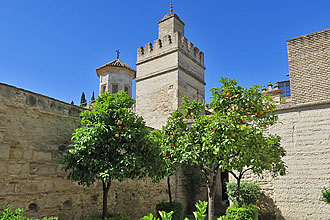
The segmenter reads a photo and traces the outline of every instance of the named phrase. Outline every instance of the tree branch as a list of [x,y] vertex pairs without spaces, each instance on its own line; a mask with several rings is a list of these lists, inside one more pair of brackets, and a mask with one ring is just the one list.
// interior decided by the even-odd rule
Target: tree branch
[[253,167],[251,167],[245,170],[240,173],[240,179],[242,177],[244,173],[248,171],[253,169]]
[[239,178],[233,171],[229,171],[229,173],[231,173],[234,177],[234,178],[238,180]]

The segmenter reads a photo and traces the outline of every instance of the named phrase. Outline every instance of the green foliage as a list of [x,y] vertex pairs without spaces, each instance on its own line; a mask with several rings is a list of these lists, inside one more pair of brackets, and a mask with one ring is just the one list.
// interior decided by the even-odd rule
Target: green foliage
[[193,212],[195,219],[196,220],[204,220],[206,216],[205,211],[206,213],[207,205],[208,203],[205,201],[198,201],[200,202],[196,203],[196,207],[197,211]]
[[86,100],[84,92],[82,92],[80,103],[80,106],[86,106],[87,104],[87,100]]
[[[274,110],[276,106],[272,104],[272,100],[267,96],[261,93],[259,86],[245,88],[238,86],[236,81],[223,78],[220,80],[221,86],[212,89],[212,98],[210,106],[213,111],[211,115],[204,115],[204,101],[203,103],[185,98],[182,107],[173,113],[168,120],[165,132],[173,132],[169,139],[164,140],[163,145],[169,154],[172,161],[181,164],[187,164],[199,167],[207,179],[209,194],[209,199],[214,198],[216,180],[215,176],[222,170],[227,170],[240,182],[244,173],[250,170],[255,174],[261,176],[264,171],[270,171],[274,177],[278,175],[285,175],[286,167],[282,159],[285,155],[285,151],[280,145],[280,136],[268,133],[266,128],[275,124],[277,120]],[[238,189],[237,198],[241,194]]]
[[322,191],[321,201],[323,201],[330,204],[330,186],[328,189],[326,188],[325,187]]
[[254,205],[244,205],[240,207],[235,205],[233,205],[227,208],[225,216],[221,216],[218,220],[258,220],[258,207]]
[[125,177],[132,179],[147,176],[154,177],[156,165],[160,154],[160,147],[152,143],[149,138],[149,130],[146,126],[143,118],[136,115],[131,109],[135,101],[123,91],[113,94],[106,92],[98,97],[91,111],[87,110],[81,113],[81,121],[82,127],[75,130],[72,139],[73,143],[63,158],[65,165],[64,170],[69,171],[68,178],[79,183],[78,184],[88,186],[98,180],[102,182],[103,190],[103,212],[105,216],[107,205],[107,196],[112,180],[122,181]]
[[95,98],[94,91],[93,91],[91,99],[91,102],[94,103],[95,102]]
[[[160,211],[164,211],[168,213],[169,212],[173,212],[173,217],[172,215],[173,220],[182,220],[184,216],[184,207],[182,203],[178,202],[161,202],[156,205],[156,209],[160,214]],[[160,216],[157,217],[161,217],[161,214]]]
[[[251,205],[256,205],[256,203],[259,198],[261,193],[260,190],[260,186],[256,184],[244,182],[241,182],[240,186],[240,190],[241,196],[240,195],[241,204],[248,205],[253,204]],[[231,200],[234,204],[238,205],[237,196],[237,183],[233,182],[228,182],[227,185],[227,192],[229,200]]]
[[[193,213],[195,217],[195,220],[204,220],[206,216],[205,211],[206,213],[207,205],[208,203],[204,201],[198,201],[200,202],[196,204],[196,207],[197,211]],[[177,218],[174,218],[175,212],[175,211],[168,212],[164,211],[159,211],[159,212],[161,219],[162,220],[171,220],[172,218],[172,213],[173,215],[173,220]],[[151,213],[149,215],[145,216],[139,220],[159,220],[159,218],[156,219]],[[182,216],[182,217],[176,219],[183,219],[183,213]],[[186,218],[183,220],[188,220],[188,218]]]
[[168,213],[164,211],[159,211],[159,213],[161,217],[162,220],[171,220],[172,218],[173,211],[172,211]]
[[200,193],[202,189],[202,188],[206,186],[206,181],[205,176],[204,176],[199,168],[194,166],[186,165],[184,166],[183,167],[183,173],[185,177],[184,182],[184,186],[186,190],[189,197],[189,202],[193,205],[196,201],[196,195]]
[[[123,214],[109,213],[108,213],[107,214],[105,220],[129,220],[131,219]],[[98,214],[96,215],[92,215],[87,218],[87,220],[102,220],[103,218],[102,219],[102,214]]]
[[152,213],[148,214],[150,215],[145,216],[139,220],[159,220],[159,218],[157,219],[154,217]]
[[145,176],[152,167],[153,163],[159,154],[158,149],[153,145],[149,144],[148,136],[149,132],[142,118],[136,115],[131,109],[134,103],[134,99],[129,96],[124,92],[113,94],[105,92],[101,97],[97,98],[96,103],[91,111],[87,110],[81,113],[81,121],[82,127],[76,129],[72,139],[73,143],[62,161],[66,164],[65,169],[70,171],[68,177],[72,180],[76,181],[80,184],[88,186],[97,180],[100,180],[105,182],[116,179],[121,181],[125,178],[132,178]]
[[[11,207],[12,206],[7,206],[7,208],[0,212],[0,220],[36,220],[38,219],[28,218],[22,215],[24,214],[24,213],[22,209],[16,209],[14,212]],[[45,217],[41,220],[58,220],[58,218],[56,217],[51,217],[49,218]]]

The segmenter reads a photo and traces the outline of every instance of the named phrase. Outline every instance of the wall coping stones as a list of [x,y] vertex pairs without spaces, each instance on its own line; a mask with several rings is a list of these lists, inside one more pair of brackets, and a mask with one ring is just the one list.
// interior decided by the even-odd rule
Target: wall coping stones
[[288,111],[304,108],[313,107],[322,107],[328,105],[329,105],[330,108],[330,100],[325,100],[323,101],[319,101],[311,102],[300,104],[287,103],[278,105],[276,109],[275,108],[275,112]]

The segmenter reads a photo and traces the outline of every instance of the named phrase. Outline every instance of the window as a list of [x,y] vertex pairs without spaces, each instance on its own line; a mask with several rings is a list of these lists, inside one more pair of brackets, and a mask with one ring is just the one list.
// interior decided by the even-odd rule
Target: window
[[118,92],[118,85],[112,85],[112,93],[114,94]]
[[106,85],[102,85],[101,88],[101,94],[103,94],[106,90]]
[[280,96],[283,97],[290,97],[291,95],[290,85],[290,81],[288,80],[286,81],[282,81],[278,82],[279,89],[283,90],[285,92]]

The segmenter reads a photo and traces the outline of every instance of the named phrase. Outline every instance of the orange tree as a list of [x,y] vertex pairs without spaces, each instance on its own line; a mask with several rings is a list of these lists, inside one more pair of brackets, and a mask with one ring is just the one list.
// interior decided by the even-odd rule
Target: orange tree
[[213,204],[217,182],[216,176],[222,171],[227,170],[232,174],[237,181],[237,191],[236,198],[239,204],[242,205],[240,198],[240,183],[243,176],[249,170],[258,175],[262,175],[263,171],[269,170],[275,176],[279,174],[285,174],[285,165],[281,158],[285,155],[284,149],[280,145],[280,137],[276,135],[268,133],[266,128],[275,124],[278,118],[274,113],[275,104],[273,105],[270,98],[260,93],[259,86],[254,86],[249,88],[245,88],[238,86],[236,81],[223,78],[219,81],[222,83],[221,87],[212,89],[212,99],[210,106],[213,110],[212,114],[206,115],[204,111],[204,104],[193,100],[190,101],[186,98],[181,108],[176,111],[171,115],[167,124],[167,134],[170,138],[163,141],[163,148],[167,149],[170,158],[174,161],[183,164],[193,165],[200,168],[207,180],[208,196],[208,220],[212,219],[213,213]]
[[76,129],[72,138],[73,144],[71,145],[63,159],[65,165],[64,169],[69,171],[68,178],[81,184],[88,186],[96,181],[101,181],[103,188],[103,218],[105,218],[107,211],[107,197],[112,180],[116,180],[121,181],[125,178],[133,178],[142,177],[147,175],[152,176],[155,172],[156,162],[160,153],[156,145],[152,144],[148,137],[149,131],[142,118],[136,115],[131,109],[135,100],[124,92],[120,92],[116,94],[106,93],[96,99],[96,102],[91,111],[87,110],[81,113],[81,121],[82,127]]

